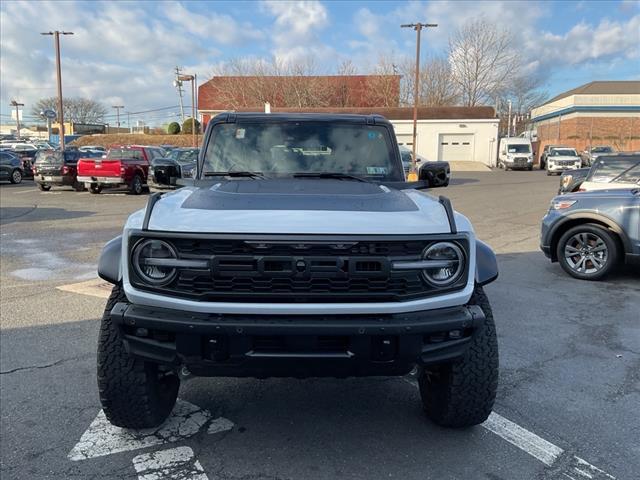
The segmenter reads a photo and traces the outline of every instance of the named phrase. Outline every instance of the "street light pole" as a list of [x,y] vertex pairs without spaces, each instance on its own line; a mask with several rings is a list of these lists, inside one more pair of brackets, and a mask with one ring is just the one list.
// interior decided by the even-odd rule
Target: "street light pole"
[[112,106],[112,108],[116,109],[117,122],[117,126],[118,130],[117,133],[119,133],[120,125],[120,113],[119,115],[120,109],[124,109],[124,106],[120,105],[114,105],[116,106]]
[[63,152],[65,147],[64,128],[63,99],[62,94],[61,66],[60,55],[60,43],[59,38],[60,34],[65,35],[73,35],[73,32],[57,31],[40,33],[42,35],[49,35],[54,36],[54,41],[56,60],[57,89],[58,99],[58,111],[59,129],[60,147]]
[[413,149],[411,166],[411,170],[409,176],[409,180],[417,180],[418,178],[416,170],[416,157],[417,129],[417,113],[419,97],[419,79],[420,57],[420,46],[421,30],[424,28],[431,28],[436,27],[439,25],[418,22],[414,24],[405,24],[401,25],[401,28],[412,28],[417,32],[416,55],[415,77],[414,84],[414,95],[413,118]]
[[21,127],[20,122],[20,116],[19,107],[23,107],[24,105],[23,103],[19,103],[15,100],[11,100],[11,105],[15,107],[16,116],[17,130],[17,136],[19,140],[21,138],[20,131]]

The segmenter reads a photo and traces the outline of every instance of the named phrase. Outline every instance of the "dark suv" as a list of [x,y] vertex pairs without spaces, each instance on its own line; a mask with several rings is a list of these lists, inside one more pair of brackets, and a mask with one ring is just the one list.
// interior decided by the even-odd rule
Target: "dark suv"
[[498,276],[496,257],[488,246],[477,240],[469,220],[453,210],[448,199],[421,192],[429,186],[425,169],[417,182],[406,182],[393,126],[381,116],[296,114],[225,114],[218,115],[209,122],[198,162],[198,178],[175,192],[151,195],[145,209],[130,215],[121,236],[106,244],[99,261],[98,275],[114,285],[102,319],[98,347],[98,386],[106,418],[115,425],[130,428],[156,427],[169,415],[175,403],[181,375],[248,377],[371,376],[402,376],[416,367],[424,410],[434,422],[447,427],[464,427],[484,422],[492,411],[498,380],[498,347],[491,307],[482,287]]
[[56,150],[40,150],[35,157],[34,174],[34,180],[41,191],[49,191],[54,186],[69,186],[78,191],[84,190],[84,184],[77,181],[77,161],[82,157],[82,153],[76,150],[67,150],[63,152]]

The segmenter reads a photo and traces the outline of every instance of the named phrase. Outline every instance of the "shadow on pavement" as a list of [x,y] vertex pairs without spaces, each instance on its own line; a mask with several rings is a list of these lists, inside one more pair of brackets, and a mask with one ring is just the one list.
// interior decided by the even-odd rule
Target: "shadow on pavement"
[[86,211],[77,211],[54,207],[40,207],[36,205],[28,207],[0,207],[0,224],[5,225],[12,223],[23,222],[33,222],[49,220],[65,220],[84,217],[94,215],[96,212]]

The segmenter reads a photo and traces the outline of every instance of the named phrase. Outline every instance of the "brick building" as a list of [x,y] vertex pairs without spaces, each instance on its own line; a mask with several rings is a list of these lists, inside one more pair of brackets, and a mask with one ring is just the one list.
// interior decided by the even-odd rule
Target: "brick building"
[[219,112],[249,108],[260,111],[264,109],[264,103],[268,102],[274,107],[290,107],[294,108],[315,107],[395,107],[399,105],[401,75],[336,75],[332,76],[222,76],[214,77],[198,87],[198,110],[202,117],[203,123],[207,123],[210,118]]
[[575,147],[581,152],[590,146],[603,145],[610,145],[619,151],[627,151],[640,150],[640,81],[594,81],[558,95],[543,105],[532,110],[531,119],[537,132],[540,153],[546,144],[558,144]]

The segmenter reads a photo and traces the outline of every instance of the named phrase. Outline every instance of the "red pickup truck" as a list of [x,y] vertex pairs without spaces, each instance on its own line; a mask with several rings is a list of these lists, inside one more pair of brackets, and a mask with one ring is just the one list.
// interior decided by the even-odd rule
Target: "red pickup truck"
[[110,148],[105,157],[101,158],[83,158],[78,161],[77,168],[77,181],[85,184],[91,193],[96,194],[100,193],[104,187],[110,188],[126,186],[133,195],[142,193],[147,183],[147,178],[150,162],[155,158],[164,156],[164,151],[160,147],[138,146],[119,146]]

